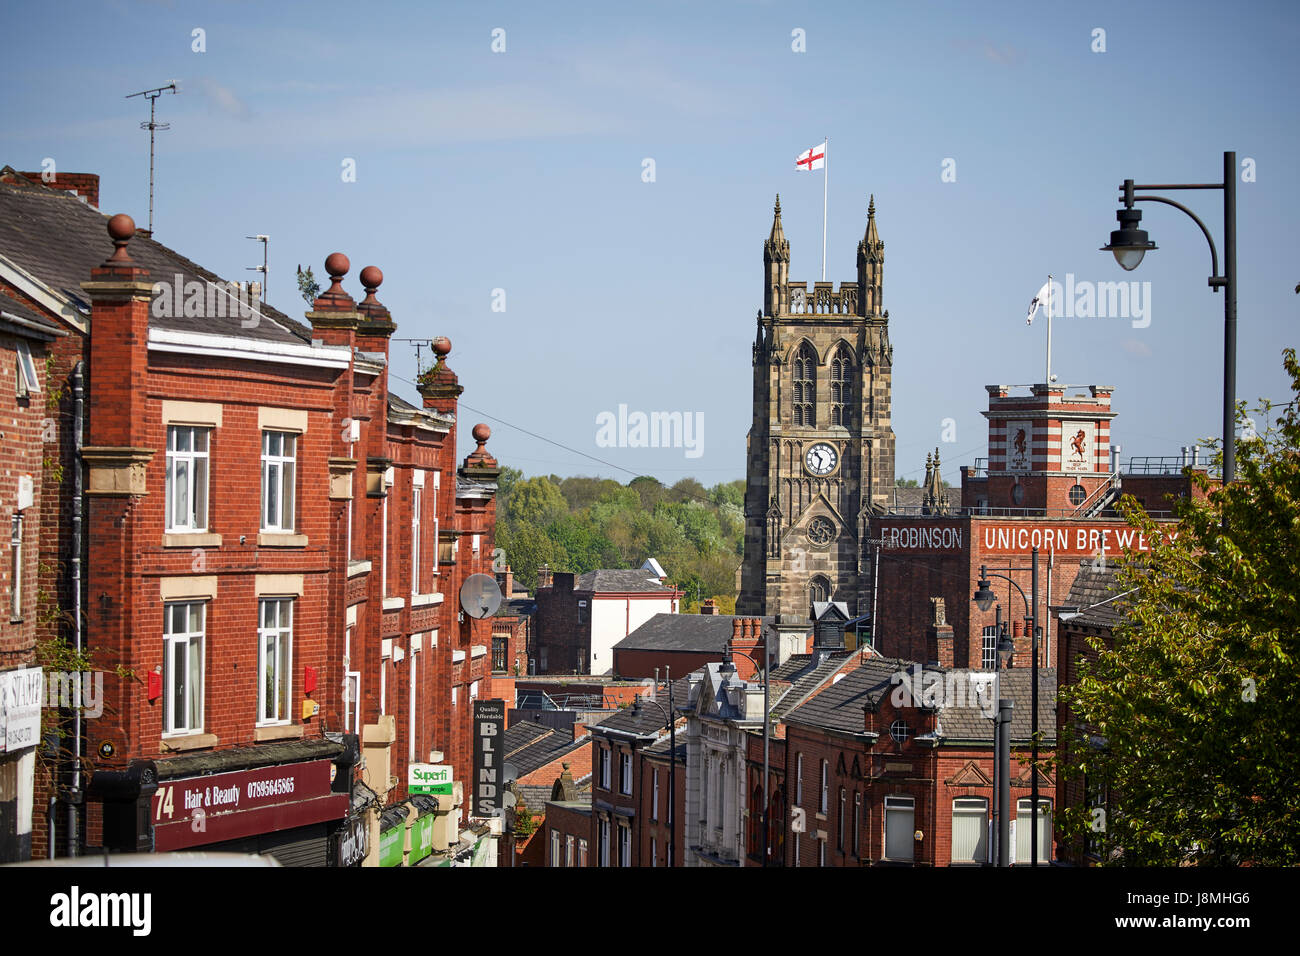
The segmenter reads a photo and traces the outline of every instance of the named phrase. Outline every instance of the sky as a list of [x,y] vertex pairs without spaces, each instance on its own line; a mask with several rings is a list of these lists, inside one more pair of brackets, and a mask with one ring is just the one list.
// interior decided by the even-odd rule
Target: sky
[[[1292,3],[1094,3],[782,2],[532,3],[128,2],[60,3],[57,17],[14,20],[0,37],[7,81],[0,92],[0,165],[100,174],[102,211],[148,219],[148,104],[127,94],[177,81],[181,92],[159,98],[155,237],[227,278],[254,278],[262,247],[244,236],[269,234],[268,299],[285,313],[304,313],[293,271],[342,250],[353,263],[344,287],[361,299],[360,268],[378,264],[399,339],[447,335],[462,386],[460,453],[473,449],[468,425],[488,422],[497,459],[528,474],[695,477],[707,485],[743,478],[752,389],[751,348],[763,293],[762,248],[779,191],[794,281],[820,278],[823,188],[828,195],[826,278],[851,282],[872,193],[885,250],[884,303],[890,312],[898,478],[922,478],[926,453],[939,447],[946,479],[987,452],[986,385],[1043,381],[1046,321],[1025,322],[1029,301],[1050,274],[1080,290],[1106,282],[1138,283],[1128,316],[1068,313],[1053,321],[1053,372],[1063,384],[1114,386],[1112,438],[1129,455],[1168,455],[1222,430],[1223,295],[1208,289],[1209,248],[1193,221],[1169,206],[1139,205],[1156,249],[1130,274],[1100,249],[1115,226],[1119,183],[1219,183],[1226,149],[1238,154],[1238,399],[1291,399],[1280,351],[1296,344],[1300,196],[1295,91],[1300,88],[1300,7]],[[597,420],[626,412],[681,412],[703,427],[689,448],[606,447]],[[1205,221],[1223,254],[1222,192],[1175,193]],[[414,401],[415,345],[392,341],[392,388]],[[829,173],[796,171],[796,155],[828,138]]]

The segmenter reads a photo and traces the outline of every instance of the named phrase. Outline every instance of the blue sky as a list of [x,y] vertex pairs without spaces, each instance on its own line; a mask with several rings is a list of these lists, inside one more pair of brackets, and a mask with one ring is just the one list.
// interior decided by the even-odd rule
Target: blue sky
[[[248,278],[261,250],[244,235],[270,234],[270,301],[301,315],[292,270],[341,249],[354,264],[346,286],[360,298],[359,268],[374,263],[387,274],[381,294],[405,337],[450,336],[464,395],[463,423],[488,420],[496,456],[528,473],[742,479],[751,408],[750,346],[762,297],[762,246],[779,190],[795,280],[820,276],[822,174],[795,171],[796,154],[830,136],[828,279],[852,280],[870,192],[886,249],[884,302],[891,314],[899,477],[921,477],[926,452],[939,444],[947,477],[986,451],[985,384],[1041,381],[1046,328],[1024,323],[1026,305],[1048,273],[1085,282],[1149,281],[1150,326],[1118,318],[1058,318],[1052,366],[1063,382],[1115,386],[1113,436],[1127,455],[1163,455],[1220,430],[1224,300],[1208,289],[1209,251],[1194,224],[1175,210],[1146,204],[1143,221],[1159,248],[1132,274],[1098,250],[1114,226],[1119,182],[1218,182],[1225,148],[1254,161],[1255,181],[1239,183],[1239,398],[1289,398],[1279,352],[1295,342],[1299,191],[1295,90],[1299,87],[1300,9],[1289,3],[649,3],[116,3],[60,4],[61,16],[5,30],[0,163],[101,174],[101,209],[147,219],[147,105],[125,94],[179,80],[182,93],[161,99],[155,223],[159,240],[228,277]],[[687,459],[684,449],[597,448],[596,416],[619,408],[704,414],[703,455]],[[1182,193],[1222,245],[1221,193]],[[393,373],[414,378],[414,350],[395,341]],[[602,465],[494,420],[512,423],[617,467]],[[941,441],[945,418],[956,421],[956,442]],[[505,30],[505,52],[491,51],[493,29]],[[793,30],[804,30],[806,53],[792,51]],[[193,29],[202,28],[207,51],[193,52]],[[354,159],[357,181],[344,183],[341,168]],[[505,290],[505,312],[492,311],[495,289]],[[1093,52],[1095,28],[1105,30],[1105,52]],[[642,181],[644,159],[654,159],[655,181]],[[942,181],[945,159],[955,161],[956,181]]]

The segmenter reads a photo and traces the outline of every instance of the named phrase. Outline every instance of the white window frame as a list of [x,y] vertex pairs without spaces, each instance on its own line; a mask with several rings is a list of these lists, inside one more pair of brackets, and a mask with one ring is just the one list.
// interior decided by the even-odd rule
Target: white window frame
[[[915,858],[915,846],[912,836],[915,820],[915,799],[910,796],[885,796],[883,818],[884,830],[882,846],[882,858],[895,861],[914,862]],[[889,825],[891,814],[900,814],[905,812],[911,817],[912,822],[907,831],[907,840],[908,856],[888,856],[888,839]]]
[[[206,658],[205,652],[206,602],[176,602],[164,604],[164,698],[163,737],[202,733],[204,724],[204,693]],[[178,722],[174,710],[176,695],[175,682],[178,676],[175,664],[177,645],[185,645],[187,657],[186,678],[192,676],[192,662],[196,653],[199,663],[197,688],[190,679],[185,682],[183,707],[187,714],[195,712],[195,697],[197,697],[197,720],[193,722]],[[182,631],[171,630],[174,610],[184,608],[186,629]],[[198,609],[199,630],[192,630],[189,625],[190,610],[195,605]]]
[[[1022,797],[1017,800],[1017,825],[1023,821],[1023,826],[1016,825],[1015,848],[1015,864],[1030,865],[1031,834],[1032,826],[1032,797]],[[1050,863],[1054,830],[1054,822],[1052,814],[1052,802],[1050,798],[1039,796],[1039,864]]]
[[438,509],[438,494],[440,490],[440,471],[434,470],[432,476],[434,515],[434,530],[432,573],[436,575],[439,573],[439,561],[440,539]]
[[655,768],[653,772],[652,814],[651,819],[655,821],[659,821],[659,800],[660,792],[659,769]]
[[564,866],[571,869],[575,864],[575,836],[572,834],[566,834],[565,839],[565,858]]
[[[210,461],[211,429],[206,426],[170,425],[166,426],[165,532],[170,533],[205,533],[208,525],[208,505],[210,486]],[[183,468],[185,472],[186,514],[178,521],[177,508],[178,474]],[[188,450],[177,450],[182,432],[188,435]],[[197,438],[203,436],[203,451],[196,450]],[[201,479],[196,472],[203,470]]]
[[620,822],[617,827],[618,835],[618,852],[619,866],[623,868],[631,868],[631,831],[630,827]]
[[412,545],[411,543],[412,569],[411,592],[414,596],[423,593],[420,589],[421,547],[421,514],[423,505],[424,480],[422,471],[416,470],[413,474],[411,524]]
[[653,835],[651,838],[651,867],[658,867],[657,840]]
[[556,867],[560,866],[560,851],[561,843],[559,829],[552,827],[550,831],[551,867]]
[[796,794],[795,805],[802,806],[803,802],[803,789],[802,780],[803,758],[802,753],[796,754]]
[[[296,507],[297,449],[298,433],[268,429],[262,431],[262,452],[261,531],[272,533],[294,533]],[[270,451],[272,436],[280,436],[281,452],[273,455]],[[280,490],[273,507],[268,491],[273,485]],[[292,453],[286,454],[284,448],[290,448]]]
[[620,751],[620,794],[629,795],[632,793],[632,760],[631,755],[624,751]]
[[605,868],[609,868],[609,846],[610,842],[609,833],[609,820],[603,817],[599,819],[598,840],[599,865]]
[[390,466],[384,473],[384,489],[385,493],[381,503],[381,597],[388,597],[388,577],[387,573],[388,551],[389,499],[392,493],[393,482],[393,470]]
[[824,815],[828,813],[829,803],[829,760],[821,759],[821,783],[820,808],[819,812]]
[[[952,800],[952,819],[951,862],[955,864],[971,864],[988,862],[989,848],[989,802],[987,798],[979,797],[959,797]],[[979,816],[978,834],[974,848],[968,852],[964,850],[959,850],[958,837],[963,829],[958,823],[959,818],[973,818]]]
[[15,342],[15,351],[17,371],[17,386],[16,395],[20,398],[28,397],[29,393],[37,393],[41,391],[40,384],[34,360],[28,342],[18,338]]
[[578,840],[578,866],[585,868],[588,864],[588,842],[586,838],[579,837]]
[[602,746],[599,751],[600,777],[600,785],[603,790],[611,790],[611,782],[610,749],[606,747]]
[[[294,600],[289,597],[261,597],[258,602],[258,634],[257,657],[258,663],[257,726],[287,725],[292,722],[293,676],[293,630]],[[268,641],[274,644],[274,675],[268,675],[266,650]],[[276,605],[277,622],[267,625],[267,611],[272,604]],[[272,686],[268,689],[268,676],[273,678]],[[267,695],[272,688],[274,692],[272,698]],[[283,616],[287,608],[287,624]]]

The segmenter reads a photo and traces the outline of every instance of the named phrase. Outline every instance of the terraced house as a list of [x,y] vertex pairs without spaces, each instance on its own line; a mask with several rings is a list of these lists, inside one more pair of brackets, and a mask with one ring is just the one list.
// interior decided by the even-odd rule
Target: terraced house
[[[397,324],[376,296],[384,276],[374,265],[361,270],[361,302],[343,289],[352,264],[339,252],[325,259],[330,284],[299,323],[137,230],[127,215],[107,217],[94,208],[85,174],[47,183],[5,167],[0,173],[0,292],[67,334],[50,345],[50,460],[40,518],[40,550],[52,612],[42,615],[43,636],[82,641],[104,679],[103,714],[85,718],[62,751],[49,750],[38,789],[33,853],[75,853],[99,847],[139,850],[203,847],[272,853],[287,863],[376,862],[380,811],[402,800],[410,762],[450,763],[458,780],[470,774],[471,708],[490,674],[491,623],[460,614],[456,595],[467,575],[490,570],[498,463],[486,450],[487,426],[473,429],[478,448],[457,465],[458,380],[447,364],[450,341],[434,338],[435,365],[420,374],[418,406],[389,391],[389,343]],[[454,819],[469,811],[445,795],[434,812]],[[72,393],[82,383],[84,407]]]

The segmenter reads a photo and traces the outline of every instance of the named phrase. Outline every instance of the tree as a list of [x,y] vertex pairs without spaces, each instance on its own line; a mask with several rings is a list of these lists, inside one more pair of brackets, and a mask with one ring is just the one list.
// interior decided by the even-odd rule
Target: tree
[[[1149,555],[1127,557],[1120,566],[1118,593],[1127,592],[1124,623],[1116,626],[1113,648],[1094,641],[1095,662],[1082,664],[1082,679],[1061,694],[1080,724],[1100,738],[1100,747],[1072,743],[1062,773],[1086,774],[1089,786],[1108,786],[1114,802],[1102,840],[1116,861],[1131,865],[1296,865],[1300,857],[1300,628],[1300,368],[1293,348],[1283,353],[1295,397],[1264,435],[1245,429],[1237,447],[1238,480],[1217,489],[1202,475],[1192,474],[1200,495],[1176,501],[1177,534],[1165,534],[1130,496],[1121,500],[1120,510],[1152,543]],[[1087,807],[1061,821],[1066,831],[1080,832],[1092,822]],[[1245,403],[1239,403],[1238,421],[1245,421]]]

